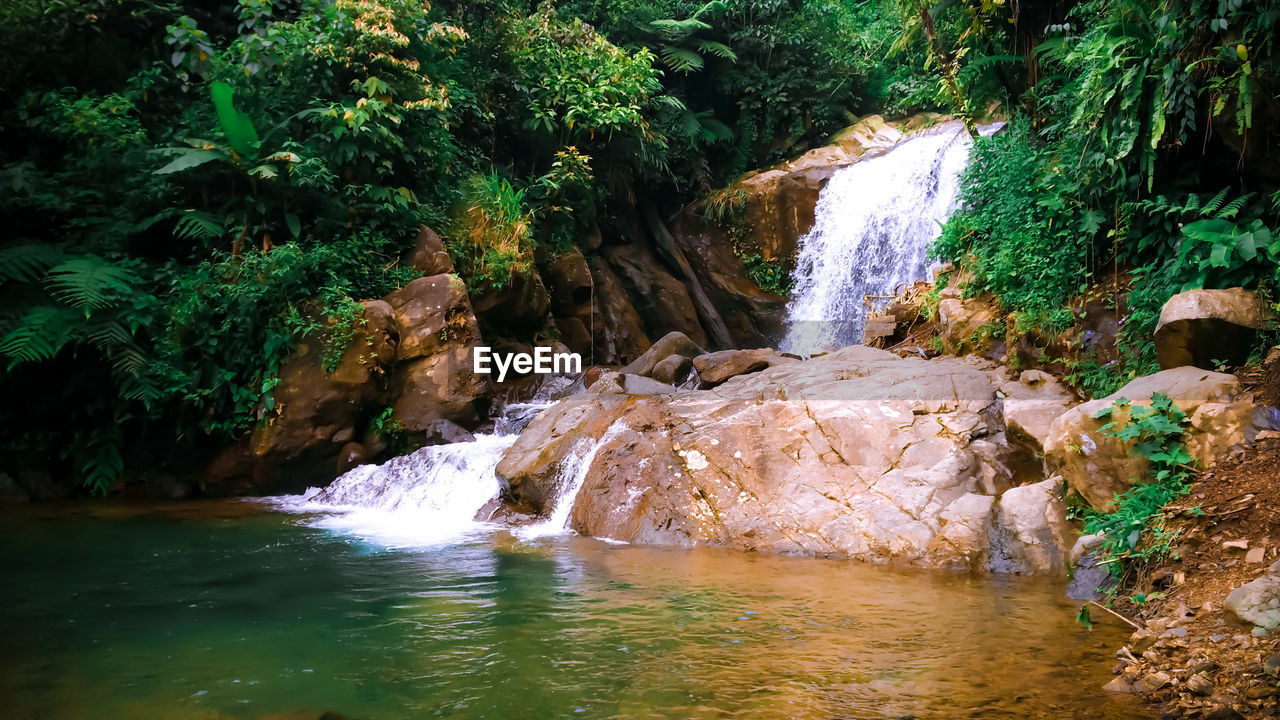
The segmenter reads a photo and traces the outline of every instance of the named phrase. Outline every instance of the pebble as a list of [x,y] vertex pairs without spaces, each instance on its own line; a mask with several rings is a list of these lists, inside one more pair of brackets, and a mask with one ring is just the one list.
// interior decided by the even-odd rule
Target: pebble
[[1168,685],[1171,680],[1170,676],[1166,673],[1157,671],[1144,676],[1142,681],[1144,687],[1147,692],[1154,692]]
[[1245,561],[1248,564],[1260,564],[1265,562],[1266,549],[1262,547],[1258,547],[1249,550],[1246,554]]
[[1263,637],[1267,636],[1268,632],[1266,628],[1259,626],[1255,626],[1252,631],[1252,635],[1255,637]]
[[1181,627],[1175,627],[1168,630],[1160,635],[1161,638],[1186,637],[1188,633],[1186,629]]
[[1280,676],[1280,653],[1272,656],[1264,663],[1264,672],[1268,675],[1274,677]]

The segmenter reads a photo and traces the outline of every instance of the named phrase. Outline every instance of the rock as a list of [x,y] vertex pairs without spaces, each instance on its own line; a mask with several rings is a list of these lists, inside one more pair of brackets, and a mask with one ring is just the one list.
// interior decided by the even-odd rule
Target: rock
[[1111,396],[1082,404],[1068,410],[1051,425],[1045,448],[1046,461],[1095,508],[1109,507],[1114,494],[1125,492],[1134,479],[1145,477],[1147,461],[1130,453],[1127,445],[1100,432],[1102,422],[1092,417],[1122,396],[1135,404],[1148,405],[1154,393],[1165,393],[1190,419],[1184,436],[1188,451],[1202,468],[1211,465],[1216,457],[1232,446],[1251,439],[1252,396],[1244,392],[1235,376],[1189,367],[1180,367],[1136,379]]
[[1212,694],[1215,688],[1215,682],[1206,672],[1197,672],[1189,677],[1186,682],[1186,688],[1191,692],[1197,695],[1203,696],[1207,696]]
[[369,462],[371,454],[363,444],[356,442],[348,442],[339,450],[335,472],[335,477],[340,476],[349,470]]
[[640,317],[647,334],[654,338],[673,330],[682,332],[699,345],[708,346],[707,335],[698,319],[697,309],[685,285],[662,264],[649,247],[638,241],[606,248],[604,252],[605,257],[624,287]]
[[650,373],[651,377],[659,382],[674,385],[678,385],[686,380],[693,371],[693,363],[691,359],[684,356],[673,354],[664,359],[656,364]]
[[502,329],[518,335],[542,326],[546,320],[550,305],[550,296],[539,275],[533,272],[514,274],[500,289],[488,282],[472,294],[471,303],[475,317],[483,319],[487,327]]
[[582,534],[644,544],[713,545],[755,550],[902,562],[922,566],[1063,572],[1068,541],[1051,483],[1012,490],[999,500],[982,489],[987,453],[974,448],[978,441],[1003,443],[995,393],[1008,377],[995,365],[971,359],[923,360],[854,345],[819,358],[776,365],[705,390],[636,396],[619,393],[617,376],[603,376],[587,393],[569,399],[536,417],[503,457],[497,472],[510,484],[509,500],[538,508],[564,483],[561,473],[595,448],[571,514],[571,527]]
[[1067,564],[1067,551],[1071,532],[1066,521],[1066,508],[1058,492],[1056,479],[1048,479],[1038,483],[1009,489],[1000,497],[998,505],[999,525],[1003,542],[1001,562],[1007,562],[1009,566],[998,569],[1013,572],[1054,572],[1064,570]]
[[[644,395],[669,394],[677,391],[675,387],[641,375],[617,374],[617,383],[623,393],[630,395]],[[608,379],[604,378],[604,384],[608,384]]]
[[1238,287],[1229,289],[1202,289],[1179,293],[1168,300],[1162,308],[1155,335],[1157,357],[1162,369],[1185,366],[1213,369],[1219,361],[1236,366],[1246,360],[1258,331],[1265,326],[1267,318],[1266,306],[1255,293]]
[[959,354],[983,351],[990,345],[990,341],[998,326],[999,331],[1003,331],[1003,318],[991,303],[977,298],[966,299],[950,298],[939,301],[938,318],[940,326],[940,335],[945,350],[950,353]]
[[1021,373],[1018,380],[1001,386],[1001,392],[1004,396],[1002,410],[1006,427],[1012,438],[1024,440],[1035,452],[1042,452],[1049,437],[1052,424],[1071,407],[1077,404],[1075,396],[1053,376],[1038,370],[1028,370]]
[[1157,671],[1145,675],[1142,679],[1142,683],[1146,692],[1154,692],[1168,685],[1172,679],[1167,673]]
[[621,283],[603,258],[595,257],[588,260],[594,284],[597,318],[594,324],[594,356],[585,360],[591,363],[628,363],[641,356],[650,346],[650,342],[643,329],[643,323]]
[[764,348],[752,350],[727,350],[699,355],[693,359],[693,365],[704,385],[711,386],[717,385],[733,377],[759,371],[770,366],[772,358],[779,354],[771,349]]
[[1083,535],[1078,538],[1072,547],[1069,556],[1069,560],[1073,565],[1079,563],[1083,557],[1100,548],[1105,541],[1106,537],[1102,532],[1089,535]]
[[385,298],[393,312],[401,340],[397,353],[398,363],[391,382],[394,416],[409,433],[425,432],[439,420],[444,419],[468,425],[478,422],[481,417],[479,403],[489,392],[488,377],[474,373],[473,356],[475,347],[481,343],[480,331],[464,285],[455,275],[439,275],[416,280]]
[[332,373],[325,371],[326,344],[315,337],[305,340],[279,370],[278,383],[273,392],[274,406],[249,436],[227,449],[206,468],[200,483],[205,494],[220,495],[296,490],[333,479],[341,447],[353,438],[365,405],[380,399],[385,388],[385,379],[398,362],[401,332],[387,302],[369,300],[363,304],[363,313],[351,330],[354,336]]
[[1066,590],[1066,596],[1072,599],[1097,601],[1103,599],[1108,591],[1116,585],[1117,581],[1107,566],[1097,564],[1097,558],[1092,555],[1086,555],[1073,564],[1074,568]]
[[624,374],[650,375],[657,363],[673,355],[691,358],[706,354],[706,350],[679,331],[672,331],[661,338],[640,356],[620,370]]
[[722,319],[730,336],[727,346],[740,347],[756,347],[772,344],[785,333],[785,313],[787,298],[762,289],[746,275],[742,262],[734,250],[734,244],[724,229],[703,220],[697,207],[690,205],[678,216],[672,229],[673,242],[688,260],[694,278]]
[[409,265],[420,271],[425,276],[430,276],[453,273],[454,267],[452,260],[446,250],[442,240],[430,227],[421,226],[413,247],[405,261]]
[[584,307],[589,308],[593,292],[593,283],[590,271],[581,250],[574,246],[559,256],[542,275],[549,294],[551,312],[558,318],[576,316]]
[[431,423],[425,430],[425,439],[428,444],[445,444],[469,442],[474,442],[476,438],[471,432],[456,423],[446,419],[440,419]]
[[1225,599],[1225,607],[1237,616],[1240,620],[1268,629],[1280,628],[1280,561],[1276,561],[1259,577],[1233,590]]
[[1141,655],[1153,647],[1159,640],[1158,635],[1154,632],[1150,630],[1138,630],[1131,635],[1127,645],[1131,652],[1137,655]]
[[1102,688],[1108,692],[1123,693],[1134,693],[1138,690],[1128,681],[1126,677],[1122,675],[1114,678]]
[[1280,654],[1276,654],[1268,658],[1263,667],[1264,673],[1269,676],[1275,678],[1280,678]]

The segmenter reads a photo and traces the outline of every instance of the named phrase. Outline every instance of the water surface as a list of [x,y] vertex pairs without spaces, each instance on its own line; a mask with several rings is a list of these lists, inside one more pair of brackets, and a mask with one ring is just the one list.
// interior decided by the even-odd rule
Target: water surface
[[529,543],[498,533],[456,545],[395,550],[319,528],[248,503],[199,502],[167,505],[31,507],[7,514],[0,549],[6,580],[0,587],[0,689],[6,718],[256,718],[305,708],[328,709],[352,718],[1144,718],[1130,700],[1101,692],[1124,631],[1100,626],[1091,633],[1076,626],[1059,581],[884,569],[854,562],[780,557],[730,551],[639,548],[563,536]]

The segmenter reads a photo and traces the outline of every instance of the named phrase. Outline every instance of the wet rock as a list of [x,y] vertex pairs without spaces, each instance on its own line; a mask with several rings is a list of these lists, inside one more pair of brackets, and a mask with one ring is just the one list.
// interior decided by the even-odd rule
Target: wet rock
[[1159,639],[1156,633],[1149,630],[1138,630],[1131,635],[1127,645],[1131,652],[1140,655],[1144,653],[1155,645]]
[[356,467],[368,463],[371,457],[371,453],[363,444],[356,442],[348,442],[340,448],[335,469],[335,478]]
[[557,318],[574,316],[583,308],[590,305],[593,292],[593,283],[589,267],[581,250],[574,246],[559,256],[542,275],[549,294],[551,311]]
[[1001,496],[998,503],[999,525],[1004,536],[1003,548],[1010,564],[1009,569],[1015,572],[1053,572],[1064,570],[1067,564],[1066,553],[1071,532],[1066,520],[1066,507],[1059,495],[1056,480],[1048,479],[1042,482],[1010,489]]
[[654,367],[661,361],[673,355],[693,358],[707,353],[704,349],[687,336],[678,331],[672,331],[661,338],[640,356],[620,370],[624,374],[650,375]]
[[1225,600],[1225,607],[1241,620],[1268,629],[1280,628],[1280,560],[1270,566],[1260,577],[1233,590]]
[[693,371],[693,362],[690,358],[679,355],[670,355],[655,365],[650,374],[653,379],[659,382],[674,385],[678,385],[686,380]]
[[472,294],[471,303],[475,316],[483,319],[487,327],[496,328],[517,334],[527,333],[529,329],[541,327],[547,319],[550,303],[549,294],[539,275],[530,272],[522,274],[515,274],[500,288],[488,282]]
[[705,544],[787,553],[838,556],[930,566],[1061,572],[1068,544],[1050,485],[1029,486],[1000,501],[984,492],[975,440],[990,441],[1000,431],[1000,417],[988,411],[1007,375],[995,366],[971,359],[921,360],[856,345],[806,362],[790,362],[738,377],[712,389],[640,396],[617,393],[618,381],[604,375],[585,396],[573,397],[539,416],[507,452],[498,468],[516,500],[545,497],[564,466],[612,429],[597,448],[571,515],[571,527],[584,534],[646,544],[683,545]]
[[1117,398],[1123,397],[1135,404],[1148,405],[1154,393],[1165,393],[1191,420],[1185,434],[1187,449],[1202,467],[1210,466],[1216,457],[1235,445],[1251,439],[1253,405],[1252,396],[1243,391],[1237,377],[1190,367],[1181,367],[1136,379],[1111,396],[1078,405],[1068,410],[1051,425],[1045,449],[1046,460],[1095,508],[1108,508],[1114,495],[1128,490],[1130,479],[1145,477],[1148,461],[1129,452],[1129,447],[1117,439],[1106,436],[1099,430],[1104,421],[1093,418],[1099,411],[1111,407]]
[[1226,289],[1201,289],[1180,293],[1170,298],[1162,308],[1155,336],[1157,357],[1161,367],[1165,369],[1182,366],[1193,366],[1212,369],[1219,362],[1238,364],[1246,360],[1258,331],[1266,325],[1266,306],[1256,293],[1239,288]]
[[1139,690],[1123,675],[1114,678],[1102,688],[1108,692],[1121,693],[1135,693]]
[[413,247],[406,259],[406,264],[418,270],[425,276],[430,276],[453,273],[454,265],[439,235],[430,228],[424,225],[421,226]]
[[1106,565],[1098,565],[1095,555],[1085,555],[1076,561],[1066,592],[1068,598],[1080,600],[1100,600],[1105,596],[1106,592],[1116,584],[1116,580]]

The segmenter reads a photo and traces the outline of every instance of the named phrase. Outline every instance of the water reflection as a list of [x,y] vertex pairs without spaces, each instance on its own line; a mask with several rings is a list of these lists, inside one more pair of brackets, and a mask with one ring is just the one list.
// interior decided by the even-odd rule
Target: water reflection
[[0,590],[0,691],[6,699],[5,718],[254,718],[305,707],[327,708],[354,718],[742,717],[761,718],[1141,718],[1126,700],[1100,692],[1121,630],[1100,628],[1090,635],[1077,627],[1056,583],[1050,581],[891,570],[851,562],[780,557],[727,551],[638,548],[573,538],[524,543],[503,535],[462,547],[391,551],[305,527],[279,514],[225,511],[210,503],[203,512],[100,512],[7,518],[0,558],[12,580]]

